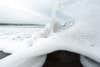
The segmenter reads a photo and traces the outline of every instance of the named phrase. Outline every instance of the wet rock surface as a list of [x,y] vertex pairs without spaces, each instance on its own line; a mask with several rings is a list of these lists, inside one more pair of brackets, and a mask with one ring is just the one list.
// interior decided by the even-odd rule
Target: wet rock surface
[[47,59],[43,67],[83,67],[81,63],[80,62],[80,55],[70,52],[66,51],[58,51],[48,54],[48,55]]
[[6,53],[2,51],[0,51],[0,59],[1,59],[9,55],[10,55],[10,53]]

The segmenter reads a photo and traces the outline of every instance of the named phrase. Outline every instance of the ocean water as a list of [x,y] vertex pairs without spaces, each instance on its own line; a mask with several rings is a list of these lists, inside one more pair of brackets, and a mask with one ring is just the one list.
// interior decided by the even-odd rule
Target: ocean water
[[32,34],[34,34],[34,32],[38,31],[42,28],[44,27],[42,26],[17,26],[9,25],[11,26],[7,25],[9,26],[0,26],[0,39],[5,39],[6,37],[6,39],[10,38],[14,40],[15,38],[15,40],[18,39],[22,39],[31,37]]
[[[32,35],[35,35],[33,34],[39,31],[44,27],[39,25],[38,26],[34,25],[4,25],[2,26],[1,24],[0,29],[0,50],[10,53],[14,52],[15,50],[19,49],[20,45],[27,39],[33,38],[32,37]],[[24,48],[24,45],[23,46]]]

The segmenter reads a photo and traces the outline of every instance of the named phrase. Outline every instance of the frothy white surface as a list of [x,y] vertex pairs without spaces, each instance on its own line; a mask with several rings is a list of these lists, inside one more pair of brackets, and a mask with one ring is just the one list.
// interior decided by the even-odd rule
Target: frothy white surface
[[[25,42],[27,43],[27,41],[29,41],[30,39],[32,39],[32,35],[36,36],[36,34],[35,33],[38,31],[42,30],[40,28],[34,28],[34,26],[33,27],[17,27],[17,26],[14,27],[14,26],[4,26],[4,27],[3,26],[2,27],[0,27],[0,50],[3,50],[7,52],[11,52],[11,53],[19,49],[19,47],[26,47]],[[9,29],[8,29],[9,28]],[[35,34],[35,35],[34,34]],[[28,43],[29,43],[29,42]],[[31,44],[31,43],[30,43]],[[24,45],[23,44],[24,44]],[[22,46],[23,45],[23,46]]]
[[[46,55],[39,56],[37,57],[33,57],[27,54],[31,52],[29,51],[27,51],[27,49],[33,46],[33,42],[37,41],[35,40],[41,37],[37,36],[38,35],[40,35],[39,32],[40,31],[42,30],[39,28],[34,28],[34,26],[32,27],[23,27],[9,26],[5,26],[7,27],[0,27],[0,35],[1,33],[0,40],[0,50],[4,51],[5,52],[12,53],[12,55],[5,58],[1,60],[0,61],[0,66],[3,67],[41,67],[45,61],[46,59]],[[23,52],[20,54],[18,53]],[[24,52],[22,51],[25,50]],[[9,29],[7,28],[9,27]],[[33,54],[35,54],[34,52]]]
[[[100,53],[97,51],[100,51],[100,44],[99,46],[100,40],[100,33],[99,28],[100,28],[99,24],[100,26],[99,20],[100,22],[99,16],[100,18],[100,1],[98,0],[71,0],[69,1],[68,1],[65,8],[63,8],[62,12],[66,15],[70,16],[75,21],[75,25],[74,25],[70,28],[69,29],[56,34],[53,34],[53,36],[49,36],[51,37],[44,39],[46,38],[39,39],[36,43],[35,41],[35,46],[32,48],[28,50],[23,48],[23,50],[19,51],[13,55],[8,57],[4,59],[6,61],[4,61],[0,64],[4,63],[3,64],[9,60],[10,57],[11,61],[10,59],[10,65],[8,62],[7,64],[11,66],[9,67],[14,67],[12,63],[15,60],[13,59],[18,60],[20,61],[19,64],[21,61],[19,59],[24,56],[21,56],[21,54],[25,55],[24,58],[24,59],[26,58],[27,59],[32,56],[34,57],[42,55],[47,54],[56,50],[66,50],[78,53],[86,56],[98,62],[99,63],[100,63]],[[93,63],[91,60],[85,59],[87,60],[82,60],[85,61],[87,62],[86,63],[88,62],[87,61],[91,61],[87,64],[85,64],[84,62],[84,64],[87,66],[92,63]],[[25,14],[25,15],[27,19],[27,15],[28,17],[33,17],[33,15],[31,16],[31,14]],[[25,13],[28,13],[27,11],[21,10]],[[10,41],[6,41],[11,43],[10,45],[13,45]],[[10,12],[8,10],[8,15]],[[12,15],[10,15],[8,16],[12,17]],[[16,8],[12,9],[12,10],[16,10],[14,9]],[[93,65],[96,67],[94,63]],[[98,67],[99,65],[98,63],[98,65],[96,64]],[[4,66],[4,67],[8,67],[6,66],[8,65]],[[14,41],[13,41],[14,43],[16,42]],[[19,8],[18,10],[20,11]],[[5,15],[4,18],[6,17]],[[7,10],[9,9],[5,9]],[[19,14],[21,14],[20,12]],[[15,14],[14,16],[16,16]],[[5,44],[7,44],[6,42]],[[18,67],[17,65],[16,67]],[[14,58],[15,57],[17,58]]]

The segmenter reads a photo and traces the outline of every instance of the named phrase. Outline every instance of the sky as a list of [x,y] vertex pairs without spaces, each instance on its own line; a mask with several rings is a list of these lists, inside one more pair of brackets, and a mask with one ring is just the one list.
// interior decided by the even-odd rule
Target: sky
[[[61,0],[0,0],[0,23],[13,23],[17,24],[15,23],[20,24],[20,23],[23,24],[43,24],[50,23],[52,19],[52,14],[54,14],[57,9],[59,5],[59,3]],[[64,22],[66,17],[68,18],[68,16],[66,16],[62,13],[59,11],[62,9],[58,9],[57,14],[57,18],[58,16],[57,20],[63,23]],[[62,1],[63,4],[63,0]],[[70,0],[72,1],[74,0]]]

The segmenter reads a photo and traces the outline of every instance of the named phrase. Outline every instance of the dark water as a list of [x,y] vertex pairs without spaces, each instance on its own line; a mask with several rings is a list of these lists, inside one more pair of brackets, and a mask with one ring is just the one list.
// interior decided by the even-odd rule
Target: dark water
[[8,27],[6,26],[10,27],[8,26],[13,27],[27,27],[31,28],[32,26],[32,28],[37,27],[41,28],[45,26],[44,24],[5,24],[7,23],[3,24],[5,23],[0,23],[0,27]]

